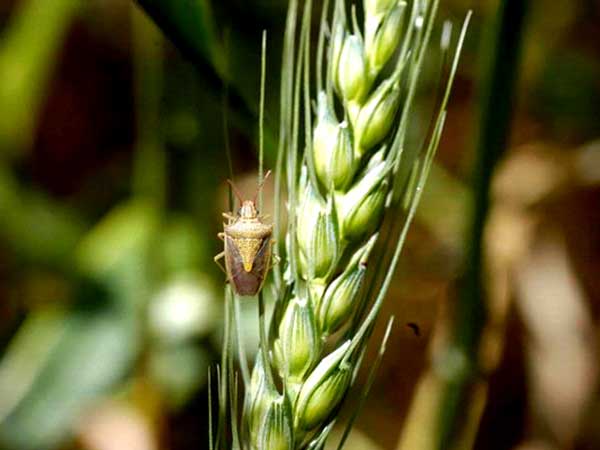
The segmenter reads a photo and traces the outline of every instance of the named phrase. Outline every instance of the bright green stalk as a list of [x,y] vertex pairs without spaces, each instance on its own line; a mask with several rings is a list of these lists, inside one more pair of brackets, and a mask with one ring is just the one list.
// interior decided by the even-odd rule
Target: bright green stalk
[[473,171],[474,176],[472,186],[474,194],[473,214],[470,220],[469,239],[465,263],[464,286],[459,298],[452,328],[451,340],[446,351],[455,355],[460,355],[465,364],[445,376],[445,389],[439,414],[439,434],[438,449],[452,448],[458,438],[459,423],[470,390],[479,377],[479,358],[481,339],[487,318],[484,283],[485,265],[483,242],[484,229],[489,210],[491,178],[496,165],[505,151],[509,134],[525,19],[528,2],[523,0],[502,0],[494,24],[490,29],[483,54],[486,55],[483,72],[484,76],[481,87],[480,131],[476,146],[476,159]]

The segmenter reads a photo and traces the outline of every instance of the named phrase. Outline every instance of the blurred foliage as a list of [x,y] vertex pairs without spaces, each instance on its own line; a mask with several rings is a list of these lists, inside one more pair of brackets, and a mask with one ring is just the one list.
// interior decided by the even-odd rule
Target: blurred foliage
[[7,29],[3,30],[3,37],[0,46],[0,144],[3,158],[23,152],[31,146],[37,119],[55,65],[59,59],[58,55],[69,26],[81,4],[80,0],[32,0],[21,3]]
[[549,55],[542,69],[539,81],[534,88],[533,97],[534,101],[533,106],[535,114],[539,115],[551,127],[554,138],[560,141],[589,139],[596,136],[600,115],[600,62],[581,52],[559,50]]

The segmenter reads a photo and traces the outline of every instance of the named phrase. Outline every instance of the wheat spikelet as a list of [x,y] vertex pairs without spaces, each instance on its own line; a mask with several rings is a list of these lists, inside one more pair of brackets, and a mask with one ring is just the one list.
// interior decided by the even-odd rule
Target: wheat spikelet
[[[276,174],[276,207],[280,198],[284,176],[288,192],[285,256],[274,270],[276,302],[269,333],[261,326],[261,350],[246,389],[240,444],[243,448],[283,450],[322,448],[336,419],[338,408],[352,385],[397,262],[410,223],[412,219],[442,130],[446,105],[468,19],[462,29],[438,110],[432,119],[428,143],[422,148],[408,146],[406,135],[410,123],[415,92],[433,29],[439,0],[364,0],[360,22],[357,10],[340,0],[324,2],[313,74],[309,41],[312,1],[306,1],[301,14],[296,0],[291,0],[288,13],[282,70],[280,156]],[[450,45],[449,26],[443,28],[442,53],[447,55]],[[275,233],[280,241],[282,215],[277,208]]]

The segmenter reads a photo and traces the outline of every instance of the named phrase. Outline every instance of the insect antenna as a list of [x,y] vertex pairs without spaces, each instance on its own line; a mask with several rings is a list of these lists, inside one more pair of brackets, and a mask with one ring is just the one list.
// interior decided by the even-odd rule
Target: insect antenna
[[268,170],[265,174],[263,178],[258,186],[255,194],[253,199],[253,203],[256,203],[258,196],[263,187],[265,183],[265,182],[270,175],[271,174],[271,170]]
[[232,189],[235,195],[238,200],[240,205],[242,205],[243,201],[242,195],[240,193],[233,181],[229,179],[227,181],[228,183]]

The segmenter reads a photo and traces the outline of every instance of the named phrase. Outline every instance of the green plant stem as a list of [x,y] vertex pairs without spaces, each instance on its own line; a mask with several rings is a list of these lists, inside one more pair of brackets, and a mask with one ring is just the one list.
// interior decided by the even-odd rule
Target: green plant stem
[[[490,186],[494,168],[505,151],[509,135],[525,17],[528,2],[524,0],[502,0],[499,5],[498,13],[484,48],[483,77],[481,87],[480,132],[476,142],[476,158],[473,174],[473,206],[469,229],[470,240],[466,254],[464,280],[455,313],[450,344],[448,350],[461,358],[462,363],[446,373],[446,385],[439,414],[440,427],[438,448],[453,448],[457,435],[457,422],[463,414],[465,397],[473,383],[479,375],[478,360],[481,339],[487,317],[484,283],[485,270],[483,241],[484,229],[490,206]],[[448,362],[442,355],[442,365]]]

